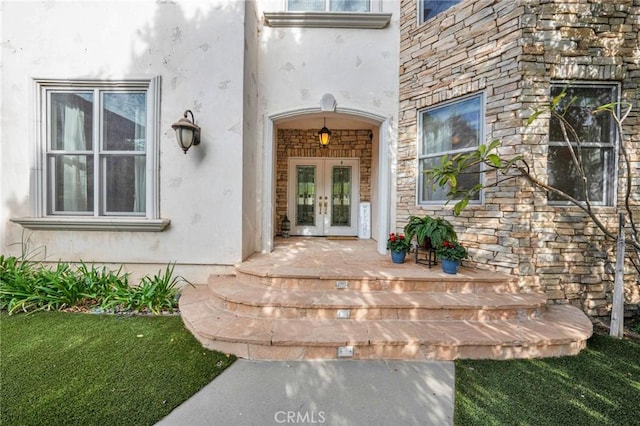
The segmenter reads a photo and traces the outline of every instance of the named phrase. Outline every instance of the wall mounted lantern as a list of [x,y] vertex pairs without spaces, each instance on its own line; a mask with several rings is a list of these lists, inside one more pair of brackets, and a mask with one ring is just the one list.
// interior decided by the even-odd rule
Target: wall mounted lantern
[[324,147],[328,146],[331,136],[331,132],[326,126],[326,118],[324,118],[324,126],[320,129],[318,133],[320,145]]
[[[171,126],[176,132],[176,136],[178,144],[184,152],[186,154],[189,148],[193,145],[200,145],[200,134],[201,130],[200,127],[195,124],[194,116],[191,110],[185,110],[183,117]],[[191,120],[188,119],[188,114],[191,114]]]

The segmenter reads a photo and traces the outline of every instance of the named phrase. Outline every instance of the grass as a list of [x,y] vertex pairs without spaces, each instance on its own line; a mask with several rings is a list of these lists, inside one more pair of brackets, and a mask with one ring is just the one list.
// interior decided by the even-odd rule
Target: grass
[[456,388],[455,425],[625,425],[640,424],[640,342],[629,340],[621,340],[595,334],[588,342],[588,348],[575,357],[529,360],[503,361],[456,361]]
[[[185,330],[179,316],[121,316],[76,314],[56,312],[10,315],[0,313],[0,424],[39,425],[81,424],[86,425],[153,425],[218,375],[234,361],[234,357],[206,350]],[[638,424],[640,413],[640,342],[595,335],[588,341],[588,348],[575,357],[534,360],[494,361],[456,360],[456,388],[455,425],[615,425]]]
[[0,312],[0,424],[41,425],[80,424],[87,425],[150,425],[154,424],[222,372],[236,358],[204,349],[183,326],[179,316],[139,316],[135,317],[62,313],[58,312],[40,312],[10,316]]

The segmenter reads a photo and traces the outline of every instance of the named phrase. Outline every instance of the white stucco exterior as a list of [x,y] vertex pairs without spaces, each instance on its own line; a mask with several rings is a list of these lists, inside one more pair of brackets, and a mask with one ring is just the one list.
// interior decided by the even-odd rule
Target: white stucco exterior
[[[2,30],[0,182],[1,253],[19,256],[19,242],[28,240],[31,248],[46,247],[48,260],[125,264],[129,270],[150,273],[171,262],[177,263],[176,272],[195,282],[204,282],[209,274],[226,272],[253,253],[269,246],[265,239],[274,236],[274,224],[265,224],[271,206],[268,189],[274,174],[265,158],[273,141],[273,131],[282,125],[315,128],[323,115],[338,124],[358,128],[367,125],[375,132],[374,147],[394,145],[398,111],[399,1],[375,2],[376,12],[391,13],[391,23],[382,29],[324,28],[275,28],[264,26],[264,11],[283,11],[284,2],[238,1],[231,0],[158,2],[149,0],[131,2],[109,1],[2,2]],[[33,178],[38,156],[34,143],[38,127],[33,79],[104,80],[150,79],[161,78],[159,133],[159,218],[170,220],[170,225],[161,232],[39,230],[25,229],[10,219],[33,217]],[[202,143],[184,155],[177,145],[171,125],[188,109],[192,110],[202,131]],[[334,95],[336,110],[323,113],[320,103],[324,94]],[[375,206],[382,182],[377,182],[372,201]],[[380,167],[376,165],[373,172],[377,179]]]

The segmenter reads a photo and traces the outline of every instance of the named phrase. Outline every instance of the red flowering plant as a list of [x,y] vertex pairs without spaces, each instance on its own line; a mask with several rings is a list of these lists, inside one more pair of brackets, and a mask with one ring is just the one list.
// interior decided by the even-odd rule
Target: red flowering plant
[[411,248],[411,244],[409,239],[405,238],[405,236],[400,234],[390,233],[387,242],[387,249],[392,251],[399,252],[403,251],[408,252]]
[[436,249],[436,254],[440,259],[458,260],[467,259],[468,255],[467,249],[457,242],[444,241],[442,245]]

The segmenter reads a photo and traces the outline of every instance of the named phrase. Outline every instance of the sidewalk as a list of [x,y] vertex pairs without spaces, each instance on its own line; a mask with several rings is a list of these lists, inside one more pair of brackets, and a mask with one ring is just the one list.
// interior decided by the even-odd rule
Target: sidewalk
[[221,425],[225,426],[246,425],[260,426],[290,424],[333,425],[453,425],[454,397],[454,362],[376,361],[250,361],[239,359],[230,368],[158,423],[161,426]]

